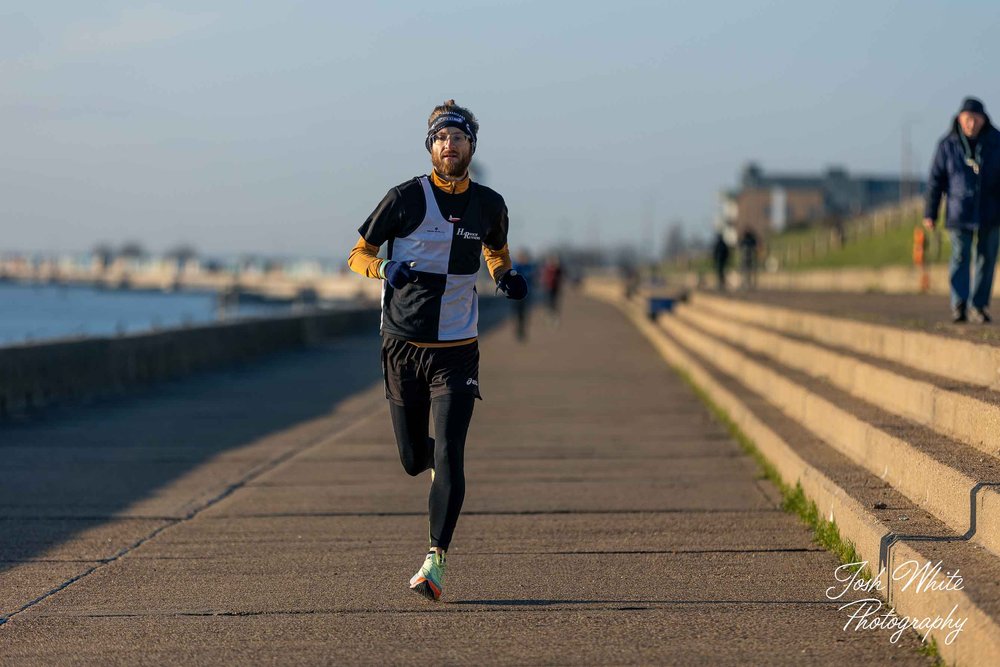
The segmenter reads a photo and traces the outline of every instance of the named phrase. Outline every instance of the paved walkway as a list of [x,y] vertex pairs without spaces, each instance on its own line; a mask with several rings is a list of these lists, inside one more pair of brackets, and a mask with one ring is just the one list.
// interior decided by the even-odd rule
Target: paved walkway
[[927,664],[911,635],[892,645],[886,632],[841,630],[847,618],[823,593],[834,581],[835,557],[812,544],[808,529],[778,508],[777,493],[690,391],[614,308],[570,295],[558,328],[537,313],[527,345],[514,343],[508,324],[483,337],[482,392],[469,440],[467,501],[452,548],[443,604],[428,603],[405,590],[426,546],[427,477],[407,478],[398,464],[380,384],[374,338],[274,358],[250,369],[213,374],[152,390],[140,397],[50,414],[45,420],[4,428],[0,480],[0,606],[9,619],[0,629],[0,663],[25,664],[559,664]]

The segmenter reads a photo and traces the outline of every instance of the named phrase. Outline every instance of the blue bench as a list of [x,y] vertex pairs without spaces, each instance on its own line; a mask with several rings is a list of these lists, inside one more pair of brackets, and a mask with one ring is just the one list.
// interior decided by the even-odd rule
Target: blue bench
[[673,297],[648,297],[648,315],[650,319],[655,320],[660,312],[671,312],[677,299]]

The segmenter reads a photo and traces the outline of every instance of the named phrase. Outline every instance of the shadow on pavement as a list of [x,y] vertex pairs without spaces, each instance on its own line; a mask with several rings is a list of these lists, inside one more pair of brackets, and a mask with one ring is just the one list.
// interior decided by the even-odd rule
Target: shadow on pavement
[[[0,525],[0,571],[31,558],[81,531],[116,517],[131,506],[220,453],[247,444],[300,423],[329,413],[339,402],[380,381],[377,335],[345,339],[316,348],[278,353],[246,366],[209,372],[147,388],[132,396],[104,400],[90,405],[49,409],[26,423],[5,424],[1,429],[0,456],[4,462],[0,478],[0,505],[3,509]],[[174,514],[185,499],[179,498],[171,503],[150,503],[139,515]],[[192,487],[186,495],[194,497],[205,490]]]

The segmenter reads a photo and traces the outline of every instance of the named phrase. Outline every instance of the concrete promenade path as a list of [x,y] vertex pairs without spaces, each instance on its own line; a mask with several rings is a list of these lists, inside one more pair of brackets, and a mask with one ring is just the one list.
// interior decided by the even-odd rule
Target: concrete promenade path
[[406,477],[398,462],[379,378],[377,336],[345,340],[321,348],[271,357],[257,365],[163,385],[131,398],[56,410],[24,423],[0,426],[0,654],[0,665],[281,664],[752,664],[823,665],[929,664],[912,632],[891,644],[889,631],[843,630],[848,614],[825,596],[839,561],[812,542],[809,528],[780,509],[778,493],[699,400],[616,309],[570,293],[557,327],[536,310],[528,343],[515,343],[508,322],[482,336],[482,403],[477,404],[467,450],[468,495],[451,551],[443,602],[430,604],[406,589],[426,550],[428,476]]

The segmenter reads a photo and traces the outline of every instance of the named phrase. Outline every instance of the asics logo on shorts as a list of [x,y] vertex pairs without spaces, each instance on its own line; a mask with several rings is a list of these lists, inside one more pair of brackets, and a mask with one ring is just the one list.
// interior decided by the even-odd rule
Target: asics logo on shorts
[[478,381],[474,379],[470,378],[466,380],[466,386],[468,386],[473,385],[478,386]]

